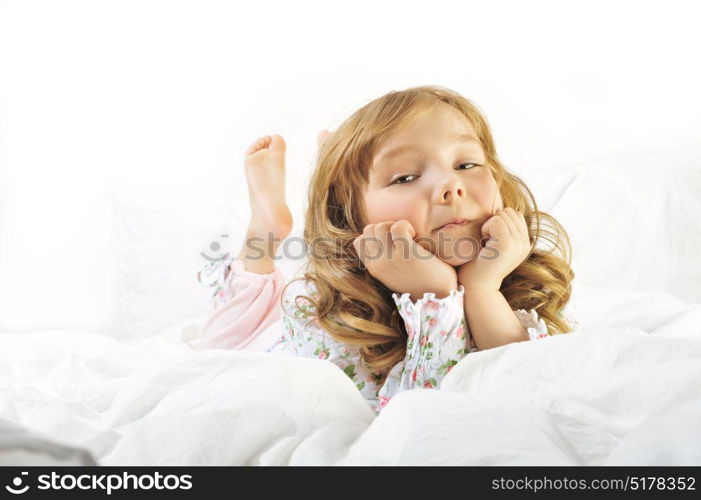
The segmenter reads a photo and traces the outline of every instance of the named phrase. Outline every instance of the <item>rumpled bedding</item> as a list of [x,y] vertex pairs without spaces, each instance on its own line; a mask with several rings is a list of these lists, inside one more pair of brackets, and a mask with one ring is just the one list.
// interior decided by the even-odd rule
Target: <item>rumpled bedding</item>
[[[377,417],[350,380],[338,367],[322,360],[231,350],[193,351],[187,343],[196,338],[202,317],[170,326],[148,338],[126,342],[86,331],[51,331],[28,333],[0,333],[0,418],[42,439],[87,452],[100,465],[621,465],[701,464],[701,305],[684,302],[673,295],[614,291],[580,286],[576,311],[579,326],[575,332],[468,354],[445,378],[440,389],[417,389],[397,394]],[[0,461],[11,456],[0,440]]]

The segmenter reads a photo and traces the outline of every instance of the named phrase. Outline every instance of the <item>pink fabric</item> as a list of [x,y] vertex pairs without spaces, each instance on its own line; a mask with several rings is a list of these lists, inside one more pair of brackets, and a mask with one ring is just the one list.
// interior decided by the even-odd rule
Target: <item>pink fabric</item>
[[268,335],[261,335],[271,324],[280,319],[281,315],[280,299],[286,280],[278,268],[267,274],[259,274],[246,270],[240,259],[232,259],[230,265],[230,270],[227,274],[214,311],[207,321],[198,341],[192,344],[192,348],[197,350],[216,349],[261,350],[270,346],[281,333],[276,331],[272,342]]

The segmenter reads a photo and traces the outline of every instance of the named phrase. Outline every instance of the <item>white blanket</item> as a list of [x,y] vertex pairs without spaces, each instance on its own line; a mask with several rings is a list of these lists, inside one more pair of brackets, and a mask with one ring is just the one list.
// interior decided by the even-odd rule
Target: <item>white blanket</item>
[[0,334],[0,416],[57,442],[86,449],[103,465],[202,465],[263,464],[270,465],[461,464],[701,464],[701,305],[688,304],[670,295],[634,293],[582,287],[575,309],[581,326],[575,333],[469,354],[446,376],[440,390],[422,389],[399,393],[376,418],[348,377],[330,362],[260,353],[217,350],[206,352],[191,351],[186,342],[196,332],[179,323],[148,339],[125,342],[88,332],[74,331]]

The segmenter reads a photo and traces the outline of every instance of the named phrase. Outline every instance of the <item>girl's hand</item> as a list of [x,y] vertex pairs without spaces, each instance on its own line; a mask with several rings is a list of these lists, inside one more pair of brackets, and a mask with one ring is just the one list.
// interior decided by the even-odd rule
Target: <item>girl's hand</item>
[[366,225],[363,233],[352,242],[361,261],[370,274],[395,293],[409,292],[413,301],[420,300],[425,292],[434,292],[439,299],[447,296],[451,290],[458,287],[457,274],[454,268],[414,241],[416,233],[412,225],[407,220],[399,220]]
[[490,237],[476,258],[458,267],[458,281],[465,286],[466,292],[471,288],[499,290],[503,279],[516,268],[528,257],[531,247],[527,225],[523,214],[509,207],[499,211],[482,225],[481,231],[482,237]]

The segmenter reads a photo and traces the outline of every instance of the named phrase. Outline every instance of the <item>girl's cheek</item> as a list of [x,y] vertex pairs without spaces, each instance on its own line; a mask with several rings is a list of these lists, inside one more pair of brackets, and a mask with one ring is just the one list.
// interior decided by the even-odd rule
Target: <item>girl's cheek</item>
[[399,196],[392,198],[386,198],[382,200],[367,200],[366,205],[368,224],[372,224],[392,220],[408,219],[411,224],[416,226],[420,219],[418,215],[421,213],[422,208],[418,202],[410,196]]
[[503,209],[503,202],[500,195],[498,190],[494,185],[491,198],[488,202],[487,210],[488,210],[490,215],[492,215],[498,211]]
[[491,215],[495,212],[503,208],[503,203],[496,182],[492,176],[489,174],[484,177],[479,185],[472,185],[476,188],[472,193],[475,199],[486,215]]
[[366,224],[374,224],[380,222],[380,218],[382,213],[386,212],[388,205],[390,207],[389,200],[374,196],[367,196],[364,201],[367,220],[363,222]]

